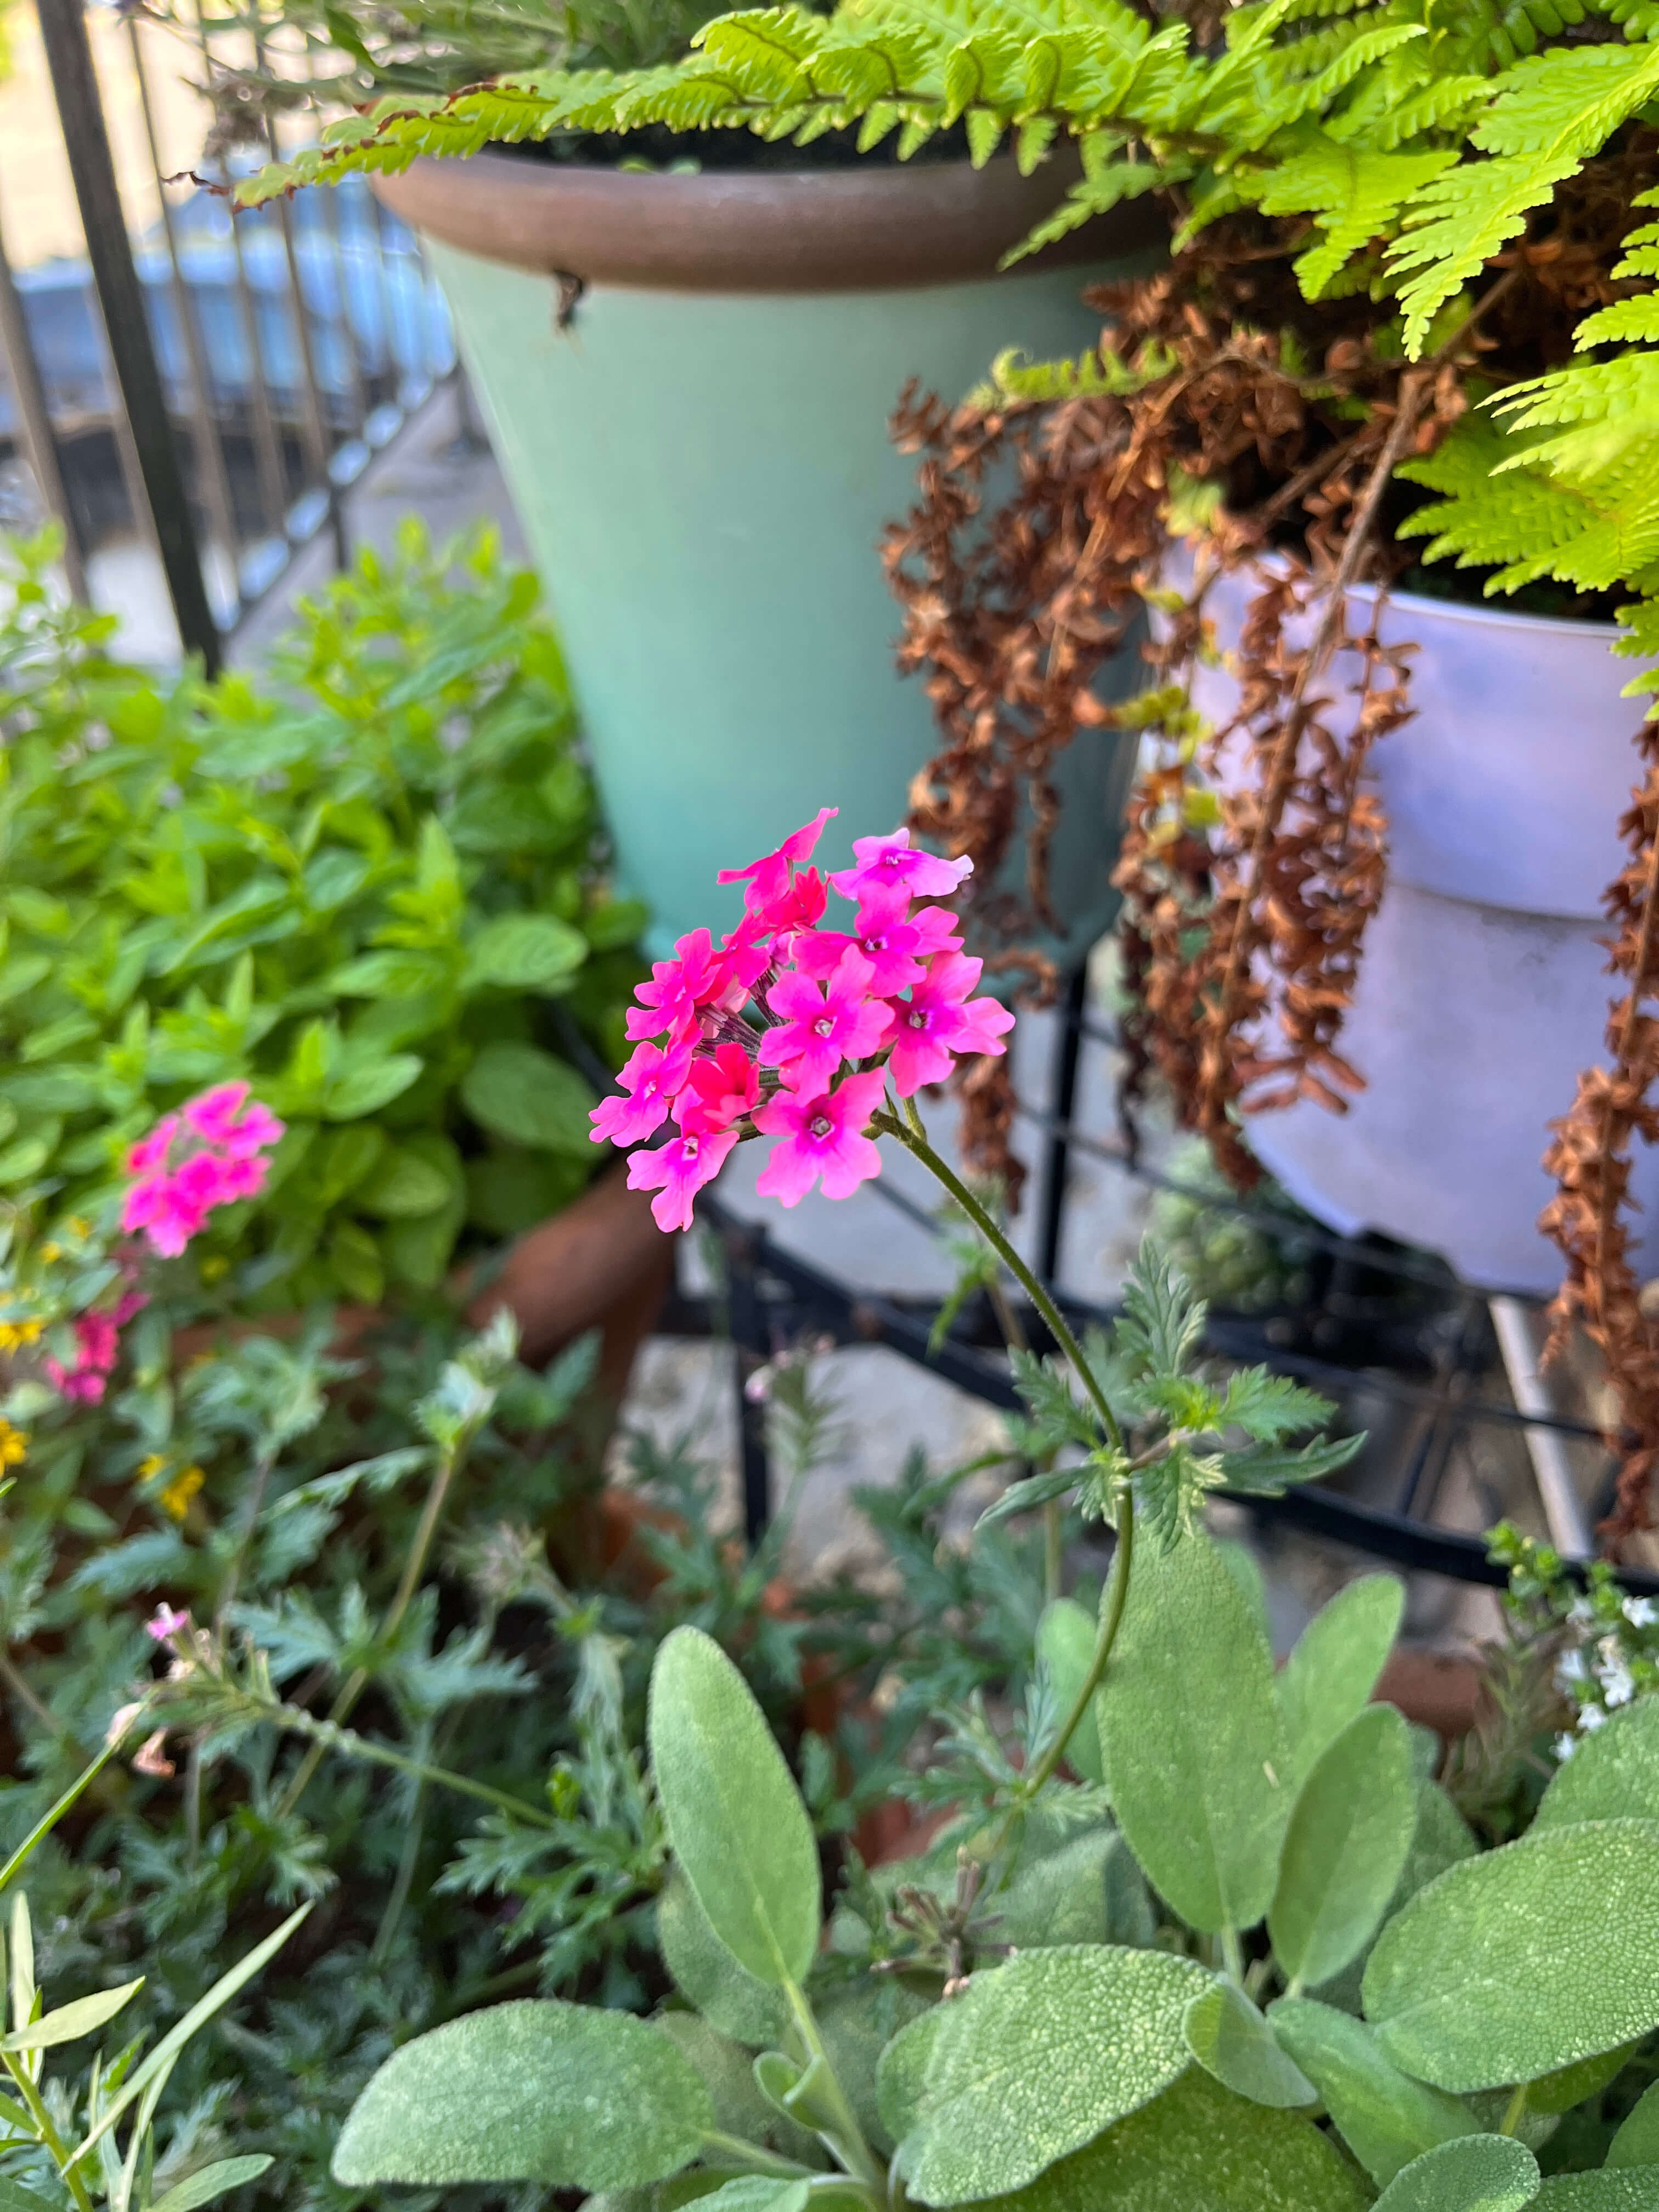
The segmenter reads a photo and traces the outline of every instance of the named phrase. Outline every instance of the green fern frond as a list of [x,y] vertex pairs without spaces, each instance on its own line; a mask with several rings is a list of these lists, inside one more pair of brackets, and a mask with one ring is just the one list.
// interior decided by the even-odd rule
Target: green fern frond
[[1613,343],[1659,343],[1659,293],[1650,293],[1616,302],[1588,316],[1578,326],[1574,336],[1575,349],[1583,350],[1595,345]]
[[1305,297],[1318,298],[1352,255],[1392,228],[1403,204],[1458,159],[1454,150],[1379,154],[1364,151],[1321,133],[1301,153],[1253,179],[1241,179],[1240,191],[1270,215],[1310,213],[1322,232],[1321,241],[1300,255],[1294,267]]

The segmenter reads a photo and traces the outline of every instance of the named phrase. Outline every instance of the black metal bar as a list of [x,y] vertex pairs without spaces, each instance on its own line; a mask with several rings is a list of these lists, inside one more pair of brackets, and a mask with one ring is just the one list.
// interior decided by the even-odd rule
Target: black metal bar
[[49,404],[30,339],[25,313],[0,230],[0,358],[4,360],[18,412],[22,447],[45,505],[58,520],[63,530],[64,568],[72,598],[85,605],[88,600],[84,547],[62,471]]
[[220,666],[221,638],[207,596],[198,545],[119,195],[81,0],[36,0],[41,33],[122,410],[131,434],[158,551],[183,647],[200,655],[210,674]]
[[198,462],[199,489],[214,529],[217,532],[228,567],[238,611],[241,605],[240,548],[234,501],[196,301],[185,273],[175,210],[167,193],[146,61],[136,15],[126,18],[128,40],[172,275],[173,294],[190,386],[192,413],[191,434]]
[[1086,962],[1073,971],[1057,1010],[1058,1029],[1053,1058],[1050,1102],[1051,1126],[1045,1147],[1042,1218],[1038,1242],[1038,1272],[1046,1282],[1057,1279],[1062,1247],[1070,1152],[1070,1126],[1075,1102],[1083,1041],[1081,1027],[1088,1000],[1088,975]]
[[733,1351],[734,1387],[740,1457],[744,1531],[750,1546],[758,1541],[771,1517],[771,1478],[764,1407],[752,1397],[748,1386],[771,1350],[767,1319],[759,1294],[757,1268],[757,1237],[729,1215],[723,1224],[727,1305]]

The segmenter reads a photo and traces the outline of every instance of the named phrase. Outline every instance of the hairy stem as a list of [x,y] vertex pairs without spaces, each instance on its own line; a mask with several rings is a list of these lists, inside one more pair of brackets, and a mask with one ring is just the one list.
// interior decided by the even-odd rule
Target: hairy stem
[[786,1980],[784,1989],[796,2029],[807,2054],[808,2063],[819,2066],[834,2126],[833,2146],[852,2178],[878,2192],[884,2189],[884,2172],[869,2147],[827,2054],[817,2024],[804,1991],[793,1980]]
[[320,1719],[299,1707],[248,1699],[252,1715],[310,1738],[316,1759],[331,1749],[476,1799],[529,1824],[552,1832],[561,1826],[555,1817],[521,1799],[458,1773],[418,1760],[386,1745],[368,1739],[329,1719]]
[[27,2061],[9,2052],[3,2054],[3,2062],[33,2121],[40,2140],[54,2160],[74,2199],[77,2212],[93,2212],[92,2200],[76,2167],[71,2165],[69,2149],[58,2131],[37,2087],[27,2070]]
[[1031,1300],[1066,1359],[1074,1369],[1100,1418],[1110,1443],[1120,1453],[1126,1449],[1122,1430],[1099,1383],[1092,1375],[1077,1340],[1054,1300],[986,1208],[961,1178],[935,1151],[923,1132],[918,1119],[908,1122],[889,1109],[878,1110],[870,1126],[897,1138],[938,1180],[987,1240]]

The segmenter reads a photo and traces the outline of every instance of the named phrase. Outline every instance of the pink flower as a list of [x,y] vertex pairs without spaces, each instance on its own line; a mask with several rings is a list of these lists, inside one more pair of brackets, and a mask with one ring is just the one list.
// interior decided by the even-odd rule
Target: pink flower
[[821,919],[827,905],[828,888],[825,878],[815,869],[806,869],[794,875],[775,897],[750,916],[753,921],[783,942],[800,933],[811,931]]
[[787,1090],[779,1091],[754,1113],[756,1127],[780,1138],[755,1185],[757,1194],[776,1196],[785,1207],[793,1207],[820,1177],[825,1196],[835,1199],[848,1197],[860,1183],[880,1172],[880,1154],[876,1144],[862,1133],[884,1094],[884,1074],[878,1070],[848,1077],[835,1091],[811,1095]]
[[125,1298],[113,1313],[93,1311],[81,1316],[73,1323],[77,1351],[73,1366],[68,1366],[49,1356],[41,1364],[48,1381],[65,1398],[76,1402],[100,1403],[106,1395],[106,1379],[117,1364],[119,1348],[118,1332],[128,1302]]
[[767,1065],[780,1065],[793,1089],[816,1093],[824,1091],[844,1060],[862,1059],[878,1048],[888,1031],[892,1016],[884,1001],[870,995],[873,967],[857,951],[844,951],[823,990],[808,978],[791,969],[781,975],[767,998],[769,1009],[782,1018],[780,1026],[768,1030],[761,1039],[760,1057]]
[[68,1369],[54,1358],[49,1357],[41,1363],[47,1379],[64,1399],[76,1402],[99,1403],[104,1398],[106,1389],[106,1377],[95,1370],[78,1368]]
[[674,1105],[675,1119],[688,1134],[707,1134],[724,1132],[753,1109],[760,1097],[759,1073],[743,1044],[735,1040],[720,1044],[711,1055],[700,1054],[692,1061],[684,1085]]
[[854,848],[858,864],[854,868],[834,873],[830,880],[846,896],[860,901],[872,893],[897,884],[914,896],[948,896],[972,871],[972,860],[965,857],[948,860],[910,846],[908,829],[902,829],[888,836],[855,839]]
[[871,989],[875,995],[889,999],[922,980],[925,961],[934,953],[957,946],[956,917],[942,908],[925,907],[909,914],[910,893],[900,886],[871,892],[860,902],[854,933],[819,930],[795,939],[791,955],[802,973],[819,978],[831,972],[842,951],[854,947],[871,963],[873,972]]
[[246,1082],[231,1082],[217,1086],[188,1102],[183,1110],[183,1119],[199,1135],[212,1144],[224,1144],[236,1127],[239,1113],[249,1096],[251,1086]]
[[969,956],[949,952],[933,961],[923,982],[914,988],[909,1000],[894,1002],[889,1068],[900,1097],[908,1097],[927,1084],[942,1082],[949,1076],[956,1056],[963,1054],[1001,1054],[1006,1048],[1000,1040],[1014,1025],[1014,1014],[991,998],[969,999],[982,970],[982,962]]
[[741,928],[717,949],[707,928],[689,933],[677,942],[673,958],[653,964],[651,979],[635,990],[636,1005],[626,1015],[625,1033],[630,1041],[655,1037],[666,1030],[676,1042],[690,1035],[704,1008],[736,1012],[746,1001],[752,986],[770,963],[769,948],[752,941]]
[[791,866],[810,859],[826,823],[839,811],[834,807],[825,807],[808,823],[790,835],[775,851],[742,868],[719,871],[716,880],[722,884],[747,880],[745,903],[750,914],[762,914],[789,890]]
[[172,1145],[181,1127],[181,1118],[177,1113],[164,1116],[149,1135],[131,1147],[127,1158],[128,1168],[134,1175],[146,1175],[166,1167]]
[[591,1141],[632,1145],[650,1135],[667,1118],[672,1099],[684,1083],[692,1054],[690,1038],[661,1046],[648,1042],[640,1044],[617,1075],[623,1094],[605,1098],[590,1115],[592,1125]]
[[191,1623],[189,1610],[178,1611],[163,1601],[155,1613],[145,1624],[146,1633],[158,1643],[166,1641],[180,1630],[187,1630]]
[[658,1191],[651,1207],[659,1228],[666,1232],[690,1228],[696,1191],[713,1180],[738,1140],[735,1132],[685,1133],[652,1151],[635,1151],[629,1158],[629,1187]]

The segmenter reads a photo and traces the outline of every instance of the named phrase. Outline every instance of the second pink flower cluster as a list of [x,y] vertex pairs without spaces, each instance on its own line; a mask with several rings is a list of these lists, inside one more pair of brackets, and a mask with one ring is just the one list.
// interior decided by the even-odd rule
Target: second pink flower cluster
[[284,1124],[251,1095],[246,1082],[225,1084],[200,1095],[166,1117],[128,1153],[128,1166],[135,1178],[126,1194],[120,1224],[125,1232],[142,1234],[158,1254],[169,1258],[181,1254],[215,1208],[259,1194],[269,1172],[268,1150],[284,1134]]
[[[706,928],[688,934],[639,989],[627,1030],[639,1045],[620,1073],[621,1095],[606,1098],[592,1114],[594,1140],[638,1146],[672,1117],[678,1135],[629,1158],[629,1185],[655,1191],[653,1214],[664,1231],[690,1227],[695,1194],[717,1174],[745,1128],[778,1138],[755,1188],[792,1207],[818,1182],[828,1197],[843,1198],[880,1170],[879,1152],[865,1133],[890,1082],[901,1098],[946,1079],[959,1054],[1000,1053],[1015,1017],[994,1000],[973,997],[983,963],[963,951],[957,917],[945,908],[915,902],[951,895],[972,868],[968,859],[948,860],[910,846],[908,831],[854,841],[855,867],[825,876],[805,864],[835,809],[826,808],[775,851],[744,868],[720,872],[720,881],[745,883],[745,915],[718,945]],[[848,928],[823,926],[831,888],[855,907]]]

